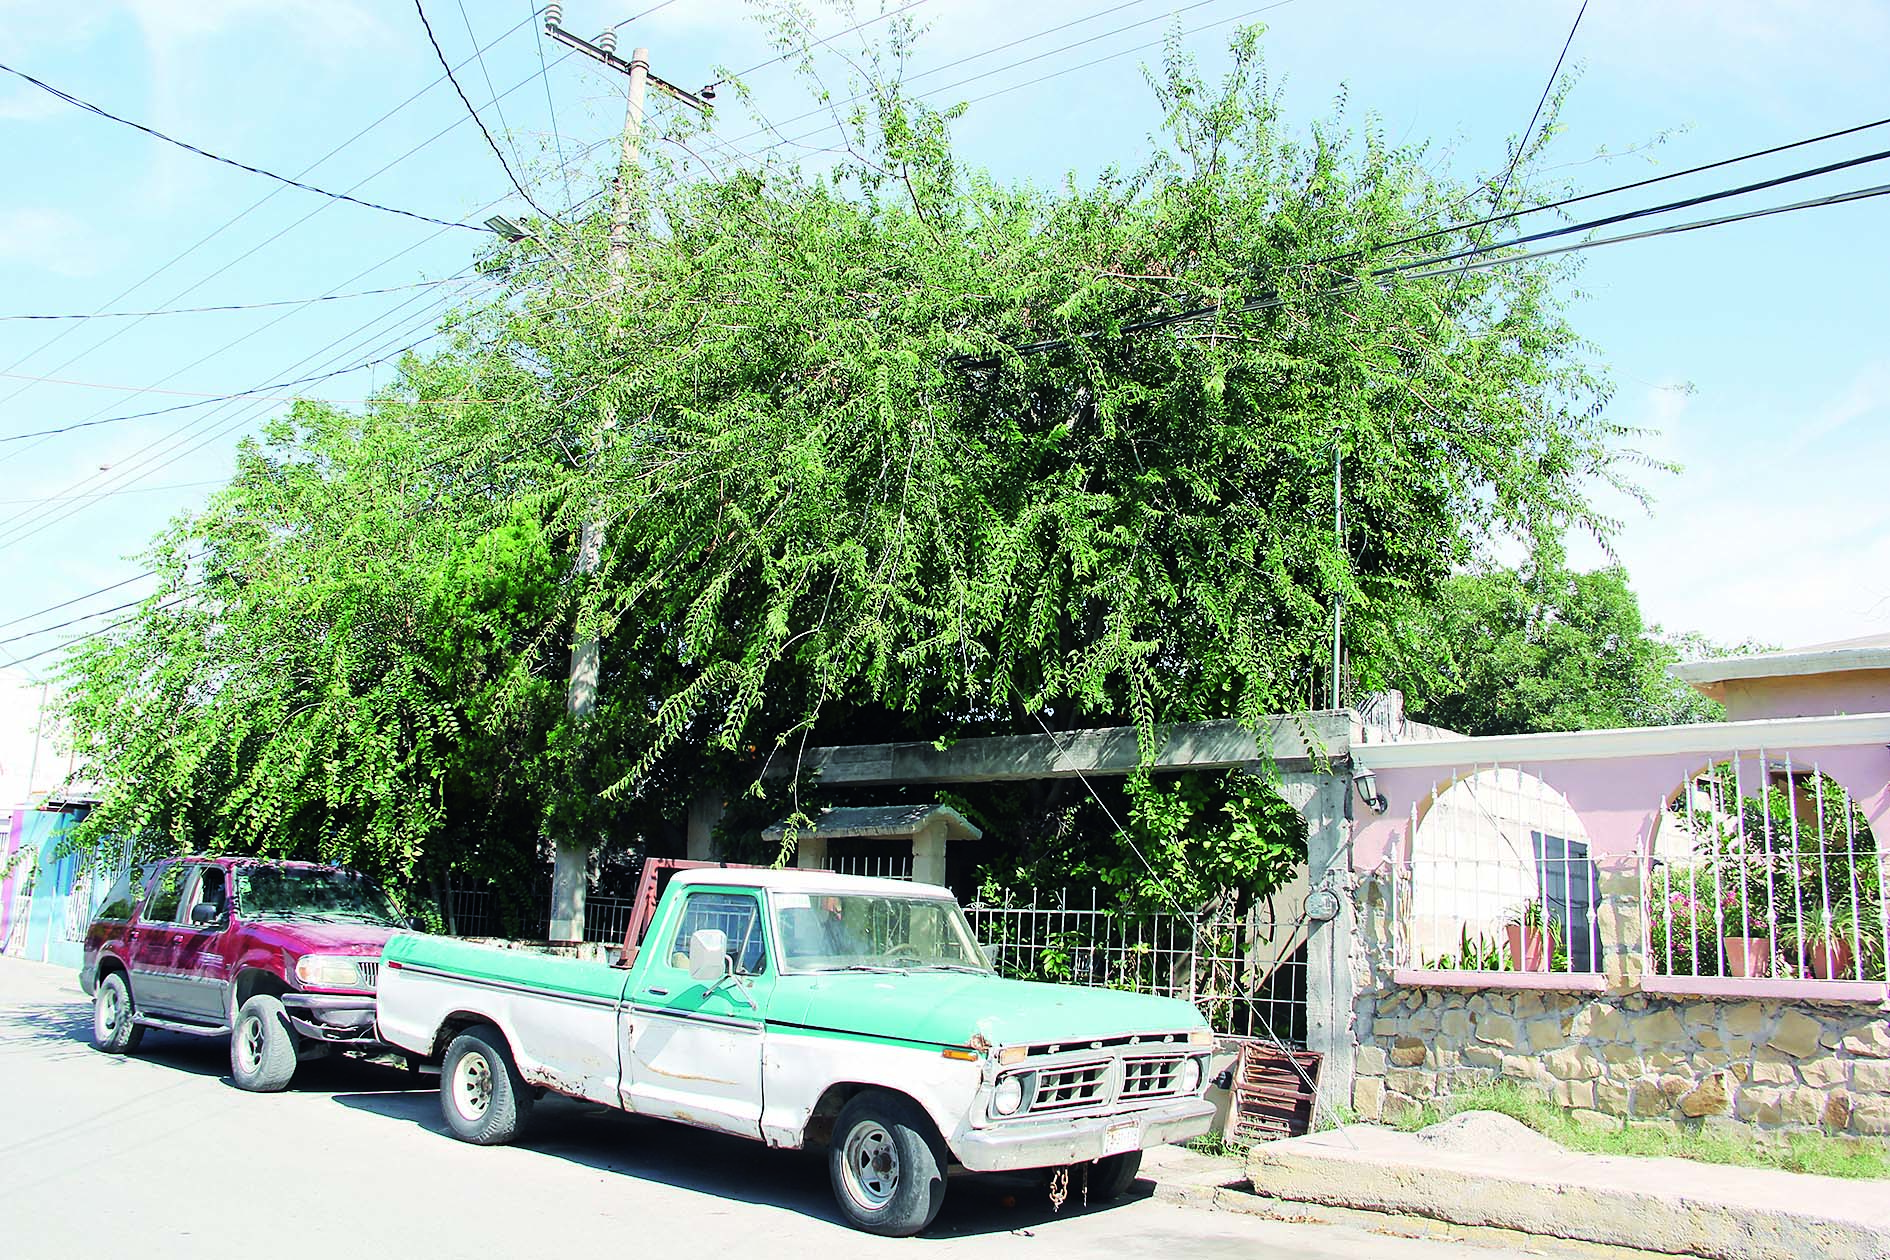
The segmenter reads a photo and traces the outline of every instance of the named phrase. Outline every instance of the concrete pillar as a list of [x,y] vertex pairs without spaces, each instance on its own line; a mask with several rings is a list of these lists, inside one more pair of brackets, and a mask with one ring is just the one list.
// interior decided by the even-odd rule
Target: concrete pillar
[[944,819],[935,817],[912,837],[912,878],[914,882],[938,885],[946,884],[946,827]]
[[804,831],[797,836],[794,867],[806,869],[825,869],[827,864],[828,848],[826,837]]
[[686,858],[698,861],[714,861],[719,857],[713,833],[724,812],[724,804],[720,792],[709,792],[698,798],[689,811],[686,826]]
[[1316,901],[1321,890],[1333,893],[1337,912],[1331,919],[1307,922],[1307,1048],[1322,1055],[1316,1121],[1328,1118],[1350,1105],[1355,1071],[1356,1028],[1354,1010],[1359,984],[1353,965],[1360,952],[1352,887],[1350,822],[1345,815],[1351,784],[1349,775],[1306,772],[1283,774],[1276,788],[1300,812],[1307,826],[1308,876]]

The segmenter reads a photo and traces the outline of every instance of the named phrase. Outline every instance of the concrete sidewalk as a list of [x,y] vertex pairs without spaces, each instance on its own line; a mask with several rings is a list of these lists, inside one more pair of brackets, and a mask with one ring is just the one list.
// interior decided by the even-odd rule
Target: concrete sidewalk
[[1851,1180],[1661,1158],[1598,1156],[1569,1151],[1503,1115],[1474,1111],[1415,1134],[1365,1124],[1258,1146],[1248,1153],[1247,1170],[1255,1193],[1277,1200],[1424,1217],[1461,1225],[1719,1260],[1784,1260],[1813,1254],[1838,1260],[1890,1260],[1890,1185],[1879,1181]]

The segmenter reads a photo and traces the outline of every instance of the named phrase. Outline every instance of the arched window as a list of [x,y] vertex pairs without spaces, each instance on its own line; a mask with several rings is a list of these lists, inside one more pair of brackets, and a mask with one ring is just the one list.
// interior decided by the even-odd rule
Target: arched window
[[1464,773],[1438,786],[1415,812],[1411,848],[1401,883],[1398,952],[1404,966],[1430,970],[1474,970],[1591,974],[1599,971],[1600,949],[1595,912],[1599,886],[1585,828],[1564,795],[1536,776],[1517,767],[1491,766]]
[[1647,847],[1644,911],[1648,971],[1654,975],[1822,981],[1884,980],[1886,927],[1881,854],[1864,814],[1839,782],[1823,772],[1814,756],[1740,752],[1703,766],[1669,795]]

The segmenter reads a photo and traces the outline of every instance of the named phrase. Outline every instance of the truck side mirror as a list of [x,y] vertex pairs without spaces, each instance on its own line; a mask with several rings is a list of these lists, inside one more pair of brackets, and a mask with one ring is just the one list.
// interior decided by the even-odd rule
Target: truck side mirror
[[996,969],[999,962],[1001,951],[1000,946],[993,944],[985,944],[981,948],[985,960],[991,968]]
[[726,933],[719,930],[705,929],[694,932],[690,937],[688,970],[691,980],[704,984],[712,984],[722,979],[728,972],[728,945]]

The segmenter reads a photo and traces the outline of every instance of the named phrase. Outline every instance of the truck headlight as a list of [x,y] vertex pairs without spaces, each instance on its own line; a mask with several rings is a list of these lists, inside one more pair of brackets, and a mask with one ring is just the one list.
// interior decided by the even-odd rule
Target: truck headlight
[[298,981],[305,986],[317,988],[361,989],[370,987],[356,959],[346,956],[324,955],[305,955],[296,962],[295,971]]
[[998,1116],[1009,1116],[1015,1114],[1022,1105],[1024,1096],[1024,1087],[1021,1075],[1013,1075],[1000,1080],[994,1089],[992,1096],[992,1109]]
[[1193,1094],[1199,1090],[1203,1076],[1202,1061],[1196,1058],[1190,1058],[1183,1061],[1180,1072],[1179,1089],[1182,1094]]

